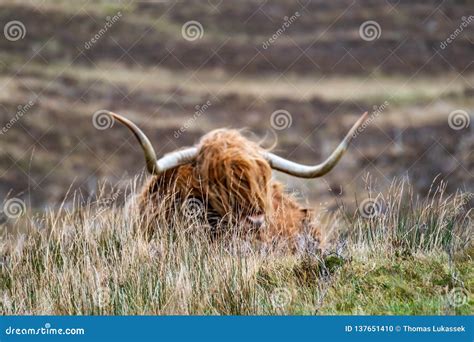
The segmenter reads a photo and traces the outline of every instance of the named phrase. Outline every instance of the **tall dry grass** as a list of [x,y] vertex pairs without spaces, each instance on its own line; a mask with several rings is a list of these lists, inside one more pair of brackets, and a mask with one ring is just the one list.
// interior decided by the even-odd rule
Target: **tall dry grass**
[[350,244],[357,248],[367,248],[373,251],[386,253],[390,255],[394,253],[408,253],[438,251],[446,251],[451,255],[456,252],[467,249],[473,240],[473,223],[472,219],[474,211],[472,205],[474,198],[474,194],[459,191],[455,194],[446,194],[446,183],[442,181],[436,187],[432,186],[426,197],[420,198],[406,180],[395,180],[384,194],[374,194],[369,190],[366,202],[359,203],[357,212],[352,216],[347,214],[343,217],[352,225],[349,230]]
[[[115,192],[103,189],[94,201],[85,202],[78,194],[71,205],[38,215],[28,214],[13,223],[13,232],[3,234],[1,240],[0,300],[3,314],[239,314],[275,314],[360,313],[361,307],[369,313],[435,313],[433,308],[447,310],[451,305],[441,297],[450,288],[462,286],[470,293],[472,284],[453,279],[472,277],[472,270],[465,267],[464,261],[470,262],[474,228],[470,219],[469,194],[446,195],[442,184],[424,199],[416,198],[407,182],[395,182],[386,195],[369,194],[377,205],[374,215],[358,210],[349,212],[342,204],[339,211],[319,220],[322,230],[331,232],[328,248],[323,252],[306,248],[297,253],[285,253],[238,235],[225,241],[211,241],[198,219],[179,216],[170,226],[161,217],[155,218],[156,229],[150,237],[143,233],[143,223],[150,219],[139,215],[132,196],[136,191],[136,180],[128,188],[126,205],[117,204]],[[433,306],[425,307],[415,300],[409,308],[403,305],[408,300],[397,292],[392,295],[389,289],[359,282],[360,278],[372,274],[373,270],[365,268],[368,259],[377,263],[383,271],[397,263],[411,262],[423,272],[434,270],[433,274],[422,282],[426,287],[416,297],[433,299]],[[452,263],[459,259],[461,271],[454,275]],[[370,296],[385,298],[388,304],[370,301]],[[373,282],[391,282],[391,278],[382,281],[376,273]],[[436,277],[439,272],[447,277],[439,281]],[[365,294],[362,286],[369,286]]]

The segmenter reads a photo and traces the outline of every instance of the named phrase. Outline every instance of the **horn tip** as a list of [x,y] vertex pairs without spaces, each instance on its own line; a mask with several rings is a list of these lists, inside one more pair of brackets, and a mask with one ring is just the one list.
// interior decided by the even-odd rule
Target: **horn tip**
[[354,125],[353,128],[356,129],[360,127],[367,119],[369,115],[369,112],[367,111],[365,111],[362,115],[357,121]]
[[365,121],[367,119],[369,112],[367,111],[365,111],[362,115],[360,119],[359,120],[361,123]]

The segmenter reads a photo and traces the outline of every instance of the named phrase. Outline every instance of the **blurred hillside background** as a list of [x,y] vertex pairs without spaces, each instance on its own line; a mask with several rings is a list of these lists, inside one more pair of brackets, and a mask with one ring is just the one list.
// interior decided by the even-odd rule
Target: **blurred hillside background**
[[459,1],[305,1],[162,1],[158,2],[98,1],[0,1],[0,121],[0,199],[21,198],[30,207],[38,210],[57,205],[76,189],[86,197],[93,197],[100,181],[121,184],[144,169],[144,160],[140,149],[130,132],[121,126],[93,120],[93,114],[101,109],[108,109],[129,117],[147,133],[159,154],[193,144],[206,132],[219,127],[248,128],[256,139],[265,137],[269,146],[277,139],[276,153],[298,162],[315,163],[326,157],[360,115],[367,110],[371,113],[370,122],[335,170],[322,179],[308,181],[277,174],[302,200],[332,208],[337,199],[354,201],[354,197],[365,197],[368,182],[382,192],[395,177],[408,177],[421,196],[426,195],[434,179],[448,181],[448,191],[474,191],[474,96],[474,4],[471,0]]

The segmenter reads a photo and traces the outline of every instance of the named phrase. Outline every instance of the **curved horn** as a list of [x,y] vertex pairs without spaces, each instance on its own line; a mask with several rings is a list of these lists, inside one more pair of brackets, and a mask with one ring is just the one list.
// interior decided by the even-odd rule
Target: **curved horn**
[[314,166],[310,166],[297,163],[288,160],[269,152],[264,152],[264,156],[272,168],[279,171],[298,177],[305,178],[314,178],[323,176],[333,169],[333,168],[338,162],[348,147],[357,130],[367,118],[369,112],[365,112],[354,125],[339,145],[327,159],[322,163]]
[[191,162],[196,158],[198,151],[196,147],[189,148],[182,150],[176,151],[166,155],[158,160],[157,159],[153,146],[147,137],[133,122],[118,114],[108,111],[104,111],[131,130],[137,139],[143,149],[146,162],[147,170],[152,174],[157,175],[181,165]]

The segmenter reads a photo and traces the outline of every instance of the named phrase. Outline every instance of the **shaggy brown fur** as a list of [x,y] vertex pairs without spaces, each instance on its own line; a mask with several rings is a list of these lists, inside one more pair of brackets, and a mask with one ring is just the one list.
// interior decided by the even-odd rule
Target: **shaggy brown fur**
[[[282,184],[272,180],[272,170],[269,164],[261,155],[262,148],[257,144],[243,137],[239,131],[235,130],[220,129],[211,132],[203,137],[199,144],[199,155],[193,163],[183,165],[157,176],[153,176],[145,187],[140,197],[140,205],[143,211],[149,213],[156,210],[158,203],[161,211],[165,210],[168,218],[172,219],[176,211],[186,199],[193,198],[202,203],[207,213],[211,213],[227,226],[232,225],[240,225],[248,217],[254,215],[265,215],[265,226],[254,231],[260,240],[266,241],[285,240],[293,240],[310,226],[312,215],[308,210],[302,208],[293,197],[285,193]],[[214,221],[211,225],[218,224]]]

